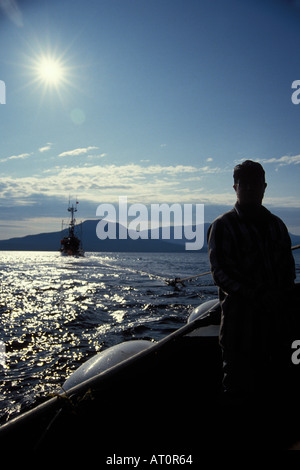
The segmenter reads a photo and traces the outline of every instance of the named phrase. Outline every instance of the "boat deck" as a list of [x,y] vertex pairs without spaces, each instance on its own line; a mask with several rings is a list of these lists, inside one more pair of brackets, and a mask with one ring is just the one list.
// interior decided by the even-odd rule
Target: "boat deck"
[[297,409],[288,388],[289,400],[283,395],[273,394],[255,402],[229,406],[221,400],[221,381],[222,377],[221,352],[218,344],[217,327],[200,320],[182,328],[146,350],[74,388],[63,395],[55,397],[0,428],[0,442],[6,449],[15,448],[17,441],[19,449],[61,449],[72,448],[89,449],[94,448],[103,453],[126,451],[165,452],[189,453],[212,449],[271,449],[288,448],[300,438],[300,434],[297,428]]

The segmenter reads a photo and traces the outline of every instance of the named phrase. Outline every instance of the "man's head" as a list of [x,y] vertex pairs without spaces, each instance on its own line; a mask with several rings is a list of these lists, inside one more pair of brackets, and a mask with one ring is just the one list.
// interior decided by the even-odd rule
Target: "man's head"
[[265,173],[263,168],[258,162],[254,162],[250,160],[246,160],[241,164],[235,166],[233,175],[234,179],[234,183],[233,188],[235,189],[237,196],[237,200],[241,205],[250,204],[261,204],[264,194],[267,185],[265,181]]

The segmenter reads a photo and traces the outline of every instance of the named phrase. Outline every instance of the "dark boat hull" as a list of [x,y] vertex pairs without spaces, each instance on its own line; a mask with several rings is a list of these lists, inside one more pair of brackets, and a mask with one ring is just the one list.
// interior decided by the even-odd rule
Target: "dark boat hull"
[[[204,315],[142,352],[68,391],[65,395],[57,396],[0,428],[0,442],[4,448],[33,449],[95,449],[102,454],[125,451],[156,452],[196,453],[201,450],[214,449],[286,448],[298,440],[297,430],[286,427],[282,419],[290,418],[290,403],[278,403],[277,397],[268,397],[267,401],[232,408],[224,405],[221,398],[222,364],[217,331],[209,316]],[[298,420],[294,412],[295,425]]]
[[85,255],[81,247],[81,243],[79,239],[78,238],[73,236],[74,237],[66,237],[61,240],[61,246],[60,250],[62,255],[73,256],[81,256]]

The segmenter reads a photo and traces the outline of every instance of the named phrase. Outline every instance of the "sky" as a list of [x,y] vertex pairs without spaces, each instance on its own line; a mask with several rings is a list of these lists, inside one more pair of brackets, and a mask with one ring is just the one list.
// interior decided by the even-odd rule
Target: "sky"
[[78,220],[95,219],[97,208],[102,203],[117,204],[120,196],[127,196],[129,203],[205,204],[205,222],[209,222],[236,203],[232,175],[234,166],[245,159],[259,160],[266,172],[267,188],[263,205],[283,219],[291,233],[300,234],[300,107],[297,103],[297,89],[291,85],[300,78],[300,2],[293,0],[143,0],[0,0],[0,101],[5,95],[5,104],[0,104],[0,239],[60,230],[62,218],[67,218],[68,200],[79,201]]

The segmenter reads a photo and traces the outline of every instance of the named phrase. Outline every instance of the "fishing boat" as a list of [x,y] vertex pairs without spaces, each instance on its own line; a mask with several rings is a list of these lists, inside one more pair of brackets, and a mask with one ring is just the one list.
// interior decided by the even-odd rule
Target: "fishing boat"
[[[77,226],[76,225],[76,220],[74,214],[77,210],[78,200],[75,206],[73,203],[71,206],[69,201],[69,205],[68,210],[71,214],[71,218],[68,227],[68,232],[66,236],[61,239],[60,251],[62,255],[73,256],[84,256],[84,251],[82,247],[82,241],[76,233]],[[62,227],[63,229],[63,222]]]
[[222,394],[222,362],[218,339],[220,320],[220,306],[218,300],[214,299],[204,303],[195,309],[185,325],[158,342],[139,340],[124,342],[97,354],[84,363],[69,377],[56,395],[0,427],[0,442],[3,449],[50,450],[95,449],[100,456],[133,455],[174,454],[193,458],[203,450],[223,449],[252,450],[257,449],[274,450],[296,448],[300,440],[298,398],[299,390],[298,377],[293,384],[277,377],[277,383],[272,385],[268,393],[262,393],[256,401],[233,404],[224,402]]

